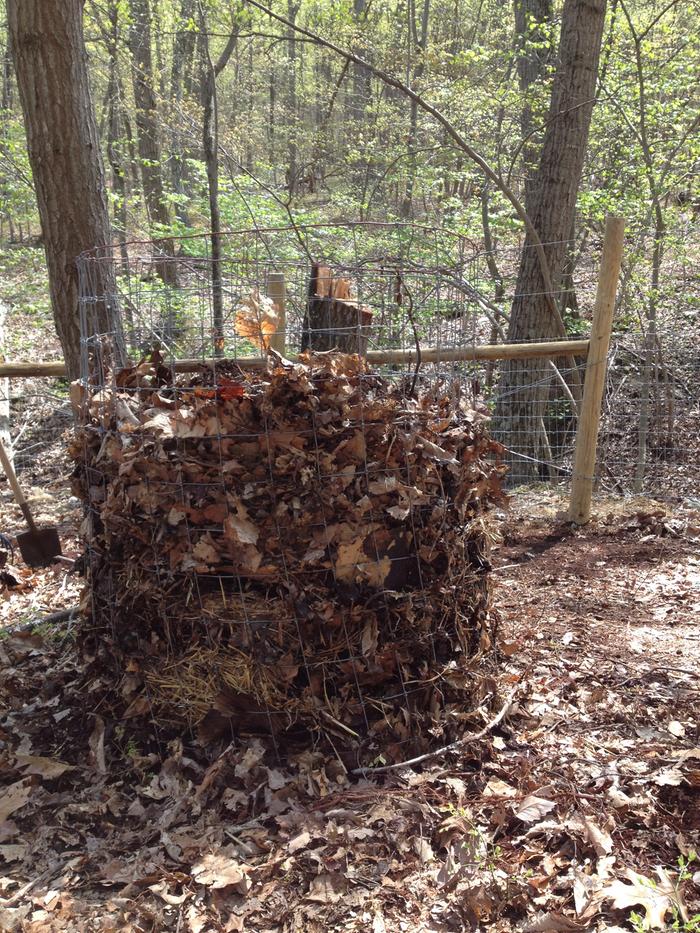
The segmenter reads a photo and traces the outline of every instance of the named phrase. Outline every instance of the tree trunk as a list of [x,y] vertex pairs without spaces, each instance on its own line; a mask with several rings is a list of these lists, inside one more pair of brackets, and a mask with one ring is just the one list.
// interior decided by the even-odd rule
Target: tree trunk
[[[296,33],[293,28],[289,28],[287,33],[288,67],[287,81],[288,137],[288,163],[287,176],[289,195],[293,196],[297,190],[299,178],[297,132],[297,58]],[[287,16],[291,23],[295,23],[300,3],[293,0],[288,0],[287,7]]]
[[543,121],[537,120],[532,98],[537,83],[543,81],[552,58],[550,39],[553,15],[552,0],[514,0],[514,11],[516,42],[516,59],[520,90],[523,97],[520,117],[522,142],[522,159],[526,208],[530,213],[534,208],[533,193],[541,135],[537,131],[537,127]]
[[[352,112],[358,126],[362,126],[365,122],[367,110],[371,100],[372,88],[372,78],[371,73],[364,65],[354,64],[352,76]],[[353,0],[353,15],[355,23],[358,29],[364,24],[368,11],[367,0]],[[366,52],[362,48],[358,54],[362,55]]]
[[237,35],[234,31],[229,38],[223,51],[215,64],[211,58],[205,14],[202,9],[200,18],[202,35],[204,36],[204,67],[201,82],[203,113],[203,147],[207,172],[211,233],[212,321],[214,352],[216,356],[223,355],[224,339],[223,287],[221,269],[221,224],[218,187],[219,181],[218,142],[218,105],[216,79],[228,62],[237,43]]
[[[110,243],[109,219],[103,168],[86,67],[87,56],[82,31],[83,0],[7,0],[7,14],[17,80],[25,121],[28,145],[47,260],[53,313],[70,379],[80,376],[81,345],[76,257],[85,250],[100,247],[108,250]],[[92,271],[91,292],[96,300],[88,308],[90,333],[114,333],[117,356],[122,354],[117,312],[112,303],[115,290],[111,263],[95,262]]]
[[[558,306],[567,242],[575,215],[577,193],[584,161],[594,100],[606,4],[604,0],[565,0],[562,16],[558,66],[553,85],[549,113],[529,211],[534,227],[543,243],[555,293],[547,296],[537,255],[528,236],[522,252],[508,331],[509,342],[551,338],[560,335],[551,302]],[[509,361],[503,365],[500,382],[501,398],[496,411],[496,425],[511,451],[512,463],[522,481],[538,477],[538,461],[546,459],[547,440],[543,433],[544,413],[552,374],[545,361]]]
[[[180,112],[184,95],[187,90],[187,78],[186,67],[194,58],[197,32],[188,27],[196,12],[194,0],[181,0],[178,29],[173,44],[173,57],[172,61],[170,99],[171,121],[171,179],[173,191],[183,199],[186,193],[189,172],[187,159],[189,155],[188,148],[181,129],[183,117]],[[190,225],[189,212],[185,203],[181,201],[176,202],[175,211],[178,220],[186,226]]]
[[[418,118],[418,106],[416,100],[411,100],[410,109],[410,119],[407,145],[408,155],[408,173],[405,193],[400,209],[401,217],[410,218],[412,214],[413,204],[413,195],[415,184],[417,165],[415,149],[417,144]],[[427,49],[430,4],[430,0],[424,0],[421,18],[421,26],[420,35],[417,34],[415,20],[415,6],[413,0],[408,3],[409,21],[409,42],[418,54],[418,60],[413,71],[412,83],[414,87],[420,80],[425,68],[425,57]]]
[[[153,82],[151,43],[151,23],[149,0],[130,0],[132,24],[129,33],[129,44],[133,59],[133,80],[139,155],[144,197],[150,224],[161,228],[161,235],[155,239],[155,249],[169,257],[175,253],[172,238],[162,236],[163,229],[170,227],[170,214],[166,200],[162,170],[157,108]],[[177,284],[175,263],[164,259],[156,264],[156,270],[166,284]]]
[[107,93],[107,156],[111,171],[112,190],[115,198],[113,228],[118,238],[123,271],[128,269],[128,254],[126,246],[127,228],[127,186],[121,146],[120,120],[121,100],[117,56],[118,52],[119,24],[118,16],[119,12],[117,3],[113,2],[109,9],[110,30],[108,46],[109,70]]

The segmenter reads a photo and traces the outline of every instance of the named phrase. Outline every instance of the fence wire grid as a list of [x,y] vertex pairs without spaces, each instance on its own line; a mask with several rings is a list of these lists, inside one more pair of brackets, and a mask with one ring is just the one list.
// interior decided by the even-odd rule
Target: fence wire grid
[[[286,294],[286,320],[282,344],[290,355],[305,347],[326,350],[333,346],[363,352],[432,348],[446,356],[459,348],[506,342],[509,310],[515,295],[519,250],[514,248],[487,254],[471,239],[446,231],[405,225],[379,224],[318,225],[245,231],[220,236],[221,261],[212,261],[207,237],[186,238],[169,245],[170,253],[154,252],[151,243],[133,243],[126,251],[85,254],[79,263],[85,377],[91,356],[106,337],[97,324],[96,310],[104,300],[118,308],[128,354],[136,359],[158,346],[166,364],[185,359],[237,359],[260,355],[260,345],[241,335],[236,323],[241,308],[269,292],[272,277],[283,275]],[[698,474],[692,439],[698,425],[697,359],[692,350],[658,332],[654,347],[636,331],[614,337],[611,349],[596,476],[599,489],[622,495],[640,491],[666,498],[691,493]],[[418,386],[448,385],[491,415],[491,431],[509,450],[508,486],[536,482],[567,483],[571,475],[576,429],[576,395],[584,376],[585,357],[532,360],[526,366],[467,359],[419,365]],[[587,337],[595,296],[598,257],[595,245],[573,281],[567,281],[555,298],[569,308],[566,322],[573,336]],[[323,275],[347,282],[350,312],[325,301],[309,319],[315,259]],[[374,369],[409,386],[416,374],[415,353],[410,363],[377,364]],[[515,416],[535,391],[541,397],[536,421]],[[645,437],[639,438],[639,412],[645,391],[649,399]],[[220,279],[212,285],[215,266]]]

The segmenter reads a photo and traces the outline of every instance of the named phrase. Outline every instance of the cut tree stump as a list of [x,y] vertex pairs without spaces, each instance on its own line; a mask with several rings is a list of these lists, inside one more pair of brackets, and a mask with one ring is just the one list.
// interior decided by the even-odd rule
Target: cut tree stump
[[320,263],[313,263],[308,292],[307,308],[303,324],[301,350],[325,351],[338,350],[345,353],[362,354],[366,353],[369,329],[372,319],[372,311],[357,301],[351,281],[346,278],[333,276],[329,267]]

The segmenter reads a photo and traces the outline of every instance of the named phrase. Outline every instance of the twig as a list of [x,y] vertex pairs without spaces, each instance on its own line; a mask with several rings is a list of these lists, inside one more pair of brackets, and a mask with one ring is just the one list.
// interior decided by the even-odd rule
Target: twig
[[47,625],[57,625],[66,621],[72,622],[73,618],[79,614],[79,606],[75,606],[65,609],[56,611],[45,616],[41,616],[27,622],[9,626],[3,629],[3,633],[8,635],[19,634],[26,632],[30,632],[39,627]]
[[400,273],[397,273],[400,281],[400,287],[408,300],[408,305],[406,309],[407,316],[411,326],[415,343],[416,355],[416,361],[414,373],[409,396],[414,397],[419,372],[422,362],[422,356],[419,336],[413,313],[414,305],[412,294],[401,278]]
[[350,773],[354,775],[373,775],[413,766],[456,750],[467,744],[480,740],[501,723],[508,711],[512,702],[519,690],[520,682],[509,693],[505,702],[495,717],[478,732],[468,734],[454,742],[408,760],[374,768],[356,768]]

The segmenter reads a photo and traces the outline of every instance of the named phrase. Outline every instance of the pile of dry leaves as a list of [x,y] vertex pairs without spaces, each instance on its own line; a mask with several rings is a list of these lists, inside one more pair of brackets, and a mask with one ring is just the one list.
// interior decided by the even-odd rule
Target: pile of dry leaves
[[366,372],[358,357],[323,353],[292,364],[279,359],[266,372],[247,373],[225,362],[194,377],[174,376],[155,358],[119,372],[113,383],[82,399],[84,425],[73,447],[78,464],[74,490],[91,506],[85,525],[92,624],[86,644],[118,667],[130,716],[155,712],[158,719],[196,723],[205,740],[231,732],[270,733],[275,741],[321,733],[337,748],[345,764],[400,760],[460,731],[469,712],[480,658],[493,647],[488,609],[488,538],[482,514],[500,495],[499,446],[484,432],[483,417],[443,385],[414,400],[400,384]]

